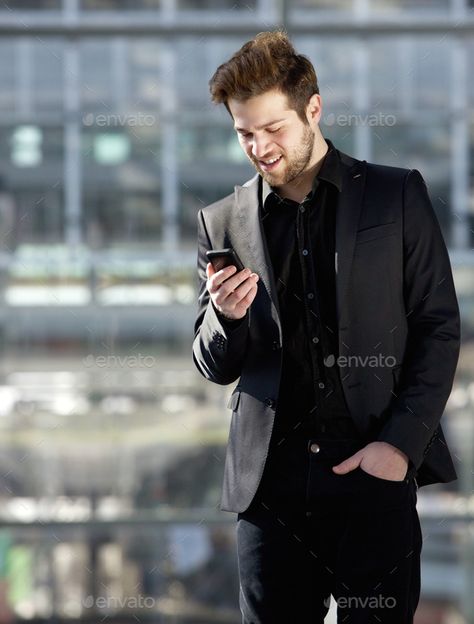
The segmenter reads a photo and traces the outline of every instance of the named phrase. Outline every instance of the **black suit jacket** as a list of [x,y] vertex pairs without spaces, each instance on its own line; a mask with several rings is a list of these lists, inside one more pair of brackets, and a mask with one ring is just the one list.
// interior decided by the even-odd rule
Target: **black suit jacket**
[[[448,253],[422,177],[418,171],[372,164],[354,159],[338,150],[342,171],[342,188],[337,209],[335,266],[339,345],[339,364],[342,386],[351,416],[362,434],[391,443],[406,453],[418,471],[418,486],[455,480],[457,476],[441,426],[440,420],[452,387],[460,347],[460,320]],[[250,505],[262,476],[275,417],[281,370],[282,339],[276,287],[259,217],[258,202],[259,175],[255,176],[242,186],[236,186],[232,194],[200,210],[198,216],[198,265],[199,285],[198,308],[193,346],[193,358],[199,372],[210,381],[224,385],[239,380],[227,405],[232,411],[220,509],[240,513]],[[245,265],[259,274],[258,291],[243,323],[231,329],[222,324],[206,288],[206,250],[233,246]]]

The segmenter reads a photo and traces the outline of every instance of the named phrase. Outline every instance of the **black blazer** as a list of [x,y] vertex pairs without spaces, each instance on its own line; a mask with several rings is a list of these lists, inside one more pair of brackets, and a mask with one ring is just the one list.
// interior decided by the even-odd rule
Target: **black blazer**
[[[361,433],[391,443],[407,454],[416,470],[418,486],[455,480],[457,475],[439,422],[452,387],[460,346],[460,318],[448,253],[422,177],[418,171],[372,164],[357,160],[339,151],[342,173],[342,188],[337,209],[335,265],[341,383],[350,413]],[[200,210],[198,214],[198,265],[199,285],[198,308],[193,346],[193,359],[198,370],[208,380],[224,385],[239,380],[227,405],[232,411],[220,510],[242,512],[251,504],[263,473],[273,426],[281,371],[282,339],[276,287],[259,217],[258,202],[259,174],[241,186],[236,186],[232,194]],[[257,294],[247,313],[245,321],[232,329],[222,326],[206,287],[206,250],[233,246],[244,264],[260,275]]]

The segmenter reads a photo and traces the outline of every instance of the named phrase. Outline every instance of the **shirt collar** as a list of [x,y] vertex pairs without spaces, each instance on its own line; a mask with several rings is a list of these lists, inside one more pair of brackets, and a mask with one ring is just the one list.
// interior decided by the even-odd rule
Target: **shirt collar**
[[[328,150],[325,155],[319,171],[314,177],[311,190],[307,197],[312,198],[320,181],[322,180],[331,184],[336,187],[338,191],[341,191],[342,185],[342,181],[340,161],[338,153],[332,142],[328,139],[325,140],[328,146]],[[282,199],[274,189],[262,178],[262,203],[264,207],[268,196],[273,194],[282,201]]]

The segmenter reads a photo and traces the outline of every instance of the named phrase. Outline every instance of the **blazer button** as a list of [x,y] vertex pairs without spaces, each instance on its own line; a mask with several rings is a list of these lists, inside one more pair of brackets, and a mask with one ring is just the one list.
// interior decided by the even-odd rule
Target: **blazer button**
[[275,350],[276,350],[280,349],[280,345],[279,341],[273,341],[272,344],[272,349]]
[[269,397],[266,397],[264,401],[264,402],[266,406],[274,408],[276,403],[275,400]]

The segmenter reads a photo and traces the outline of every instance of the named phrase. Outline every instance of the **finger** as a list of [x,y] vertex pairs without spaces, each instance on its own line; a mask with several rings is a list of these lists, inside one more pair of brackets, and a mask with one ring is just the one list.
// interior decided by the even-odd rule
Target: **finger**
[[227,267],[221,271],[217,272],[213,277],[211,281],[211,292],[215,292],[220,289],[224,298],[225,297],[239,286],[250,274],[250,270],[244,269],[239,272],[233,264],[232,266]]
[[243,299],[256,284],[256,280],[258,276],[255,278],[244,278],[244,281],[238,285],[233,290],[232,286],[233,280],[227,280],[225,284],[222,285],[216,298],[216,303],[221,306],[224,304],[233,306],[233,308],[241,304]]
[[256,283],[247,294],[241,302],[241,304],[245,304],[245,308],[248,308],[255,298],[256,295],[258,290],[258,286]]
[[253,301],[256,295],[257,291],[257,286],[255,283],[250,289],[237,304],[226,309],[230,313],[235,313],[239,315],[246,312],[249,307]]
[[[228,279],[226,281],[225,285],[226,292],[235,291],[240,285],[248,280],[250,276],[257,275],[254,273],[252,273],[251,269],[245,268],[233,275]],[[250,284],[253,283],[255,278],[252,277],[251,280],[249,280]]]
[[229,277],[235,273],[237,269],[234,265],[230,265],[214,273],[210,278],[210,291],[214,292],[219,289],[222,284],[229,279]]
[[257,291],[258,275],[256,278],[252,277],[247,278],[244,282],[240,284],[232,294],[231,293],[232,297],[237,297],[236,301],[236,305],[240,304],[249,297],[250,294],[253,294],[252,301]]
[[332,467],[334,471],[340,474],[345,474],[357,468],[360,464],[362,459],[361,455],[356,454],[348,458],[339,464]]
[[251,290],[255,290],[256,293],[257,286],[256,283],[258,280],[258,276],[254,272],[253,275],[256,277],[249,277],[243,282],[233,291],[228,294],[223,300],[227,302],[232,305],[236,306],[240,305],[247,296]]

